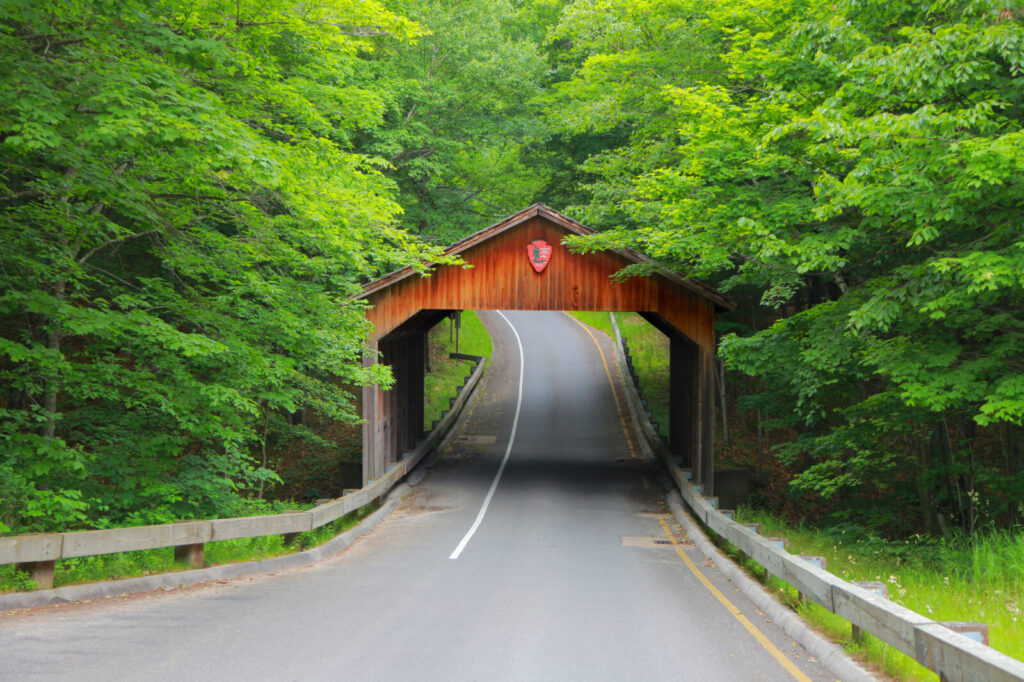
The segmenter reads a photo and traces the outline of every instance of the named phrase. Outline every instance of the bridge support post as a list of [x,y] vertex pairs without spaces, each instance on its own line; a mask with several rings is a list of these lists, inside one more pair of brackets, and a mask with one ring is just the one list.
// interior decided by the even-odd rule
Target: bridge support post
[[[399,460],[403,452],[413,448],[423,432],[424,412],[424,388],[426,361],[427,329],[413,327],[381,339],[378,345],[381,362],[390,366],[395,382],[390,390],[385,391],[376,386],[363,387],[363,483],[383,475],[389,466]],[[371,364],[364,357],[364,366]]]
[[711,496],[715,495],[714,484],[714,433],[715,413],[714,390],[714,353],[713,349],[700,348],[699,355],[698,375],[699,393],[698,419],[699,429],[699,442],[697,450],[699,461],[695,468],[699,473],[700,479],[705,485],[705,496]]
[[391,367],[396,381],[391,391],[387,392],[390,415],[390,438],[385,451],[385,465],[398,461],[402,453],[413,448],[423,432],[424,412],[424,390],[427,331],[422,329],[414,329],[406,332],[385,346],[385,360]]
[[669,335],[670,342],[669,441],[669,450],[679,459],[680,467],[693,469],[695,465],[695,454],[697,450],[697,444],[695,424],[696,390],[696,346],[677,333],[673,333]]
[[703,349],[676,332],[669,335],[670,345],[669,449],[680,461],[680,467],[693,469],[693,482],[702,484],[705,496],[713,495],[714,463],[713,459],[714,397],[713,393],[714,367],[713,351]]
[[[383,460],[380,449],[380,407],[382,390],[376,385],[363,386],[362,393],[362,411],[364,422],[362,426],[363,476],[364,487],[368,481],[377,478],[384,473]],[[363,360],[363,367],[369,367],[376,363],[378,354],[378,346],[377,342],[371,342],[364,353]]]

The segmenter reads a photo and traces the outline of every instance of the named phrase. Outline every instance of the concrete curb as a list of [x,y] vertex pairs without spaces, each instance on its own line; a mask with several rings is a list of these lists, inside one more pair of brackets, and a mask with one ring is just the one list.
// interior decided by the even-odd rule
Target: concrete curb
[[185,586],[213,580],[229,579],[287,569],[316,563],[336,554],[376,526],[399,505],[411,489],[405,482],[395,487],[386,495],[384,504],[354,527],[317,547],[293,554],[242,563],[221,565],[207,568],[96,583],[68,586],[40,591],[0,595],[0,612],[49,605],[97,599],[112,596]]
[[796,613],[777,601],[773,595],[749,576],[728,557],[722,554],[685,510],[680,493],[673,488],[665,496],[673,516],[682,526],[692,541],[705,556],[713,561],[722,574],[727,578],[749,599],[789,636],[801,645],[840,679],[846,682],[872,682],[880,679],[852,659],[842,647],[816,632]]

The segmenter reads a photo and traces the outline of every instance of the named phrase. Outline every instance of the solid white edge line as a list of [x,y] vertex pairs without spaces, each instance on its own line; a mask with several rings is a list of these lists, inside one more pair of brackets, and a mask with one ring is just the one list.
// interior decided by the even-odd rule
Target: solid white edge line
[[518,345],[520,365],[517,400],[515,413],[506,451],[490,487],[484,499],[482,506],[470,528],[450,556],[451,560],[458,559],[468,543],[479,527],[485,515],[510,456],[516,435],[521,408],[523,394],[524,374],[525,361],[522,341],[516,329],[505,315],[500,311],[494,311],[502,317],[509,326],[515,337]]

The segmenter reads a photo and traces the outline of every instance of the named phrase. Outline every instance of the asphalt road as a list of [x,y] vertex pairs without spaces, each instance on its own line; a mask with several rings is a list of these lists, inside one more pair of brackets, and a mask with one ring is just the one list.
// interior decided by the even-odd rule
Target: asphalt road
[[[0,617],[0,679],[151,680],[753,680],[832,679],[825,669],[756,610],[687,540],[668,514],[651,467],[631,454],[606,368],[594,339],[568,315],[548,311],[485,314],[497,349],[482,392],[457,439],[410,496],[386,521],[335,557],[311,567],[138,597],[39,609]],[[696,576],[699,571],[734,606],[730,609]],[[604,350],[612,374],[611,349],[606,340]],[[737,613],[761,634],[752,634]]]

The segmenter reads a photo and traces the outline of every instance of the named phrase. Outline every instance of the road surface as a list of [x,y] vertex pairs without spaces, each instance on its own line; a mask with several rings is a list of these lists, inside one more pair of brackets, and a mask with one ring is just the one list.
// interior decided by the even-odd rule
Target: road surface
[[[315,566],[181,590],[0,616],[0,679],[149,680],[711,680],[833,680],[824,668],[757,611],[687,540],[668,514],[652,468],[632,453],[609,378],[615,371],[608,339],[603,339],[604,360],[594,336],[567,314],[551,312],[507,312],[482,315],[495,338],[495,356],[482,391],[457,439],[405,502],[379,526],[335,557]],[[742,617],[738,618],[695,574],[699,571]]]

